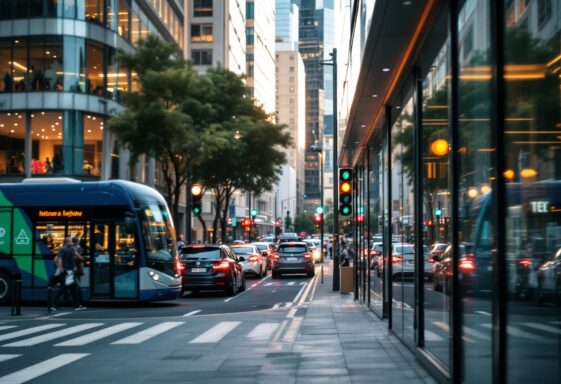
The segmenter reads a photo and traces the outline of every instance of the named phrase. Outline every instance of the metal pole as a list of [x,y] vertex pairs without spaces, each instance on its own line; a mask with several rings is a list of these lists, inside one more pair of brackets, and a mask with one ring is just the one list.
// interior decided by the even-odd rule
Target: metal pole
[[249,192],[249,206],[248,215],[250,219],[249,226],[248,225],[249,230],[248,235],[248,242],[251,242],[251,233],[253,229],[253,218],[251,215],[252,204],[251,197],[251,192]]
[[[320,174],[321,172],[320,179],[320,204],[323,210],[324,204],[324,169],[323,165],[324,155],[323,149],[319,152],[320,158]],[[324,238],[324,214],[322,211],[321,215],[320,232],[320,243],[321,261],[323,266],[324,258],[323,246]]]
[[331,54],[333,62],[333,117],[332,121],[333,127],[333,209],[334,207],[333,216],[334,223],[333,224],[332,253],[333,263],[333,291],[340,291],[339,251],[339,227],[338,204],[339,200],[338,193],[338,123],[337,100],[337,50],[335,47]]
[[192,211],[192,195],[191,197],[192,180],[191,171],[188,169],[186,173],[186,201],[185,224],[185,238],[186,244],[191,244],[192,240],[191,215]]

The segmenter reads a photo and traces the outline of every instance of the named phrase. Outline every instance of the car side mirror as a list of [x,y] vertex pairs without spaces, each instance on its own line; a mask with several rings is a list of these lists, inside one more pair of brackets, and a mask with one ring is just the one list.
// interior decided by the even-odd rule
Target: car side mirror
[[238,259],[239,262],[241,262],[245,261],[245,258],[243,256],[239,256]]
[[438,262],[439,260],[439,256],[435,255],[433,255],[432,258],[435,262]]
[[262,256],[268,256],[268,255],[267,251],[263,251],[261,252]]

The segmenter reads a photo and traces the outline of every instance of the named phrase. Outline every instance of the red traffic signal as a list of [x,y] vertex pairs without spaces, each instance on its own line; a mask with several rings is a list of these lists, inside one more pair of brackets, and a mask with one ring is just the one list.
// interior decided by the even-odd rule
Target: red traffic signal
[[275,222],[275,226],[276,228],[280,228],[281,226],[281,222],[280,220],[276,220]]
[[322,219],[322,215],[317,213],[313,215],[313,219],[314,223],[321,223]]

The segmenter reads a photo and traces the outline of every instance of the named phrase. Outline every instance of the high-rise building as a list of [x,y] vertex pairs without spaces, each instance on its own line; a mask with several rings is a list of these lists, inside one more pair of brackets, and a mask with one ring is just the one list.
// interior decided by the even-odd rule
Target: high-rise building
[[239,74],[246,74],[246,0],[226,0],[222,1],[204,0],[191,0],[186,2],[185,16],[186,34],[185,57],[193,62],[195,68],[200,71],[204,71],[210,66],[221,66]]
[[[286,178],[276,187],[277,193],[278,212],[282,212],[282,217],[286,216],[287,209],[295,216],[302,211],[302,199],[304,192],[304,163],[305,141],[305,71],[304,64],[295,44],[285,43],[277,43],[276,50],[276,72],[277,76],[276,87],[276,101],[277,123],[287,125],[295,146],[286,150],[288,166],[291,170],[292,178]],[[285,205],[282,200],[290,200]]]
[[138,167],[135,175],[123,171],[128,168],[126,150],[115,148],[114,138],[105,128],[109,119],[123,110],[122,102],[124,94],[139,87],[137,78],[116,63],[115,56],[118,49],[132,51],[137,40],[151,33],[156,34],[169,41],[175,41],[180,48],[183,44],[183,10],[181,2],[175,0],[121,1],[86,0],[82,1],[55,1],[45,0],[27,1],[5,0],[0,3],[0,127],[0,176],[5,180],[19,181],[25,177],[48,176],[69,176],[85,179],[107,179],[111,177],[133,177],[138,181],[149,183],[153,182],[154,161],[147,161],[148,167]]
[[279,43],[285,43],[298,44],[299,38],[299,12],[301,0],[276,0],[276,41]]
[[[322,62],[327,57],[325,37],[330,38],[329,47],[333,47],[333,0],[302,0],[300,9],[299,32],[299,49],[303,59],[306,70],[306,143],[305,166],[305,187],[306,199],[304,205],[304,209],[310,209],[318,203],[320,198],[320,156],[309,148],[314,144],[324,146],[324,139],[325,115],[328,114],[328,123],[332,114],[332,94],[331,89],[326,92],[326,87],[331,88],[332,80],[331,74],[325,77],[325,69]],[[327,34],[323,31],[327,28],[332,28]],[[326,113],[326,105],[330,108]]]

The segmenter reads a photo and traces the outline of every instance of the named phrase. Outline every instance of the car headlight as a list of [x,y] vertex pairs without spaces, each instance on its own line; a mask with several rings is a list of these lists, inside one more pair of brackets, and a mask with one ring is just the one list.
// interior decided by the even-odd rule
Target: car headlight
[[154,272],[155,271],[149,271],[149,274],[152,279],[156,281],[159,281],[160,280],[160,276],[159,274]]

